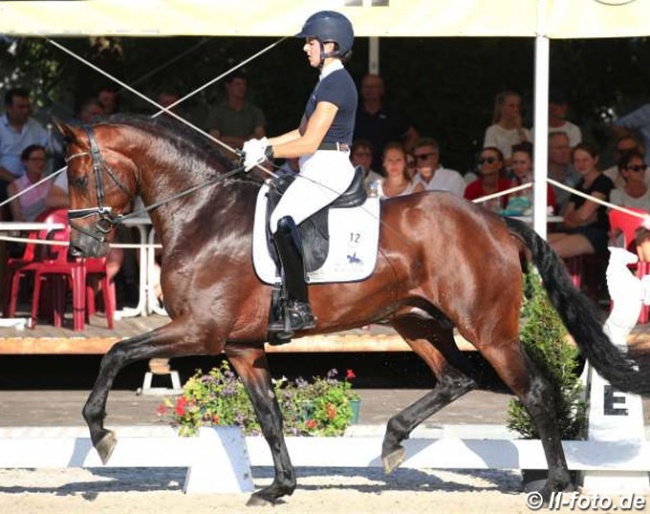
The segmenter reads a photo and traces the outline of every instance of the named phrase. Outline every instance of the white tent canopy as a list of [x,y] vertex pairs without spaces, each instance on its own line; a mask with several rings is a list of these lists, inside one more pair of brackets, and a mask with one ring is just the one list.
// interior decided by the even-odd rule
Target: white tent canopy
[[[650,0],[453,0],[238,0],[108,0],[64,1],[13,1],[0,3],[0,34],[7,36],[86,36],[90,35],[141,36],[285,36],[297,33],[305,19],[314,12],[325,9],[339,10],[352,20],[357,37],[448,37],[477,36],[535,37],[535,127],[548,126],[549,39],[576,38],[633,37],[650,35]],[[534,225],[539,235],[546,236],[546,168],[536,165],[534,192],[535,196]],[[537,129],[535,144],[535,163],[547,163],[546,133]],[[371,61],[377,57],[376,45],[371,45]]]
[[22,36],[44,35],[55,36],[96,35],[149,36],[211,35],[228,36],[281,36],[295,34],[308,15],[322,9],[340,10],[351,19],[359,36],[524,36],[531,37],[539,35],[540,26],[548,38],[587,38],[644,36],[650,34],[650,2],[646,0],[453,0],[282,0],[107,0],[63,1],[13,1],[0,3],[0,34]]

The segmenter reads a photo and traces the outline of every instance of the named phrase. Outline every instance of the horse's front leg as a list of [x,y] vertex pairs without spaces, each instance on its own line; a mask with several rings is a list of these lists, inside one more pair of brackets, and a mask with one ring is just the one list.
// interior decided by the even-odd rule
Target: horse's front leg
[[255,506],[273,504],[282,496],[291,495],[296,487],[296,481],[295,472],[290,460],[283,434],[283,420],[277,399],[274,394],[271,376],[265,352],[261,346],[241,347],[226,345],[225,350],[228,357],[243,383],[248,393],[262,430],[264,436],[270,448],[274,463],[275,473],[274,480],[271,485],[254,493],[246,505]]
[[170,357],[206,353],[202,345],[196,342],[190,343],[192,338],[188,336],[189,331],[185,323],[176,320],[151,332],[121,341],[112,346],[102,359],[96,381],[83,409],[83,415],[89,428],[92,442],[105,465],[108,461],[117,442],[114,432],[104,429],[104,419],[106,415],[106,405],[109,393],[117,373],[125,366],[136,361],[158,357]]

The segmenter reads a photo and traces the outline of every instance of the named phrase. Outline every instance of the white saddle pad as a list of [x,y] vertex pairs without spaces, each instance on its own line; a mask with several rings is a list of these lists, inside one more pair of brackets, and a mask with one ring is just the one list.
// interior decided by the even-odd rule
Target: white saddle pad
[[[309,283],[344,282],[364,280],[373,272],[376,264],[379,234],[380,206],[379,198],[369,198],[361,206],[350,208],[333,208],[329,210],[329,252],[326,260],[320,268],[309,273],[307,279]],[[266,234],[267,193],[270,187],[265,184],[261,189],[257,197],[253,238],[253,262],[256,273],[263,282],[273,284],[281,282],[274,262],[268,250]]]

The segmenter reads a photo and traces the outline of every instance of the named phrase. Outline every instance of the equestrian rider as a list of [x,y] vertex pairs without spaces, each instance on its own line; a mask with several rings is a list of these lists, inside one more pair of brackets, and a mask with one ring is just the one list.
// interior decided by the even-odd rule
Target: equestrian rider
[[353,27],[346,17],[335,11],[321,11],[309,17],[296,37],[307,38],[303,48],[311,66],[320,70],[319,80],[309,98],[299,128],[277,137],[248,140],[243,147],[245,169],[248,170],[268,158],[299,158],[300,172],[279,201],[270,218],[270,228],[282,267],[281,275],[287,298],[283,312],[284,319],[271,319],[268,330],[281,339],[290,339],[294,331],[314,328],[315,320],[309,303],[305,273],[302,246],[296,226],[337,198],[352,182],[354,170],[349,158],[349,147],[352,141],[357,103],[357,91],[353,80],[343,65],[350,57],[354,38]]

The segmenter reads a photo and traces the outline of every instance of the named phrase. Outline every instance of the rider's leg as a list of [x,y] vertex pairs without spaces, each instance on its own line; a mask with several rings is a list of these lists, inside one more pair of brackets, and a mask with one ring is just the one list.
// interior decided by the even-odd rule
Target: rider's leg
[[309,304],[307,286],[305,279],[304,261],[301,244],[296,226],[291,216],[286,216],[279,220],[276,231],[273,237],[282,266],[282,277],[287,293],[287,299],[284,311],[284,319],[275,320],[270,323],[269,332],[284,333],[288,339],[292,336],[294,331],[310,329],[315,326],[313,313]]

